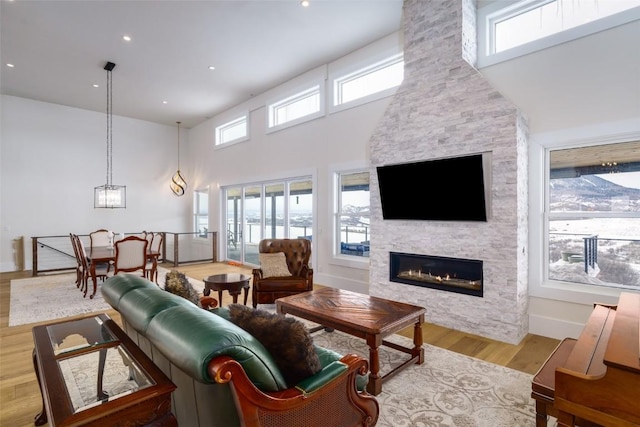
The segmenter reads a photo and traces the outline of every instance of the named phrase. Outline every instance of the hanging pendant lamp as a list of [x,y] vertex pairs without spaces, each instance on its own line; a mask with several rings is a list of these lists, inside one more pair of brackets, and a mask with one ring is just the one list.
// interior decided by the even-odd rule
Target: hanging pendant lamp
[[180,126],[181,122],[179,121],[175,123],[177,123],[178,127],[178,168],[176,172],[173,176],[170,185],[172,191],[177,197],[184,195],[187,187],[187,184],[180,172]]
[[107,152],[106,156],[107,162],[106,184],[94,188],[94,208],[126,208],[126,186],[112,184],[112,149],[113,145],[112,130],[112,104],[113,100],[112,93],[112,72],[116,64],[108,61],[103,69],[107,71],[107,136],[106,140]]

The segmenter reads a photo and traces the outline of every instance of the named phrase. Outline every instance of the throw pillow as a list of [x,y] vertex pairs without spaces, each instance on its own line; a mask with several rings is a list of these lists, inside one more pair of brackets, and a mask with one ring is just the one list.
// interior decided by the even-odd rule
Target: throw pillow
[[176,270],[166,273],[165,281],[165,285],[164,289],[169,292],[182,297],[192,302],[196,305],[200,307],[200,298],[198,292],[193,287],[184,274]]
[[263,273],[263,277],[279,277],[292,276],[287,266],[285,254],[282,252],[275,253],[259,253],[260,267]]
[[315,374],[321,370],[322,366],[314,347],[312,339],[305,325],[292,317],[279,314],[273,314],[265,310],[255,309],[239,304],[230,304],[228,307],[230,315],[230,321],[245,330],[261,342],[273,357],[289,388],[295,386],[298,382]]

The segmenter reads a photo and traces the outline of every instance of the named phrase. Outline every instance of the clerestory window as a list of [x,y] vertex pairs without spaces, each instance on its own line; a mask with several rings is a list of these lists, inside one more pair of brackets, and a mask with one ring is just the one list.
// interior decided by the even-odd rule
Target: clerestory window
[[556,45],[626,23],[640,18],[640,0],[525,0],[505,5],[505,2],[497,1],[479,9],[477,18],[478,26],[478,65],[482,67]]
[[239,142],[248,139],[248,122],[247,115],[244,115],[235,119],[218,126],[215,129],[215,144],[217,146],[234,142]]
[[273,130],[287,126],[296,124],[313,119],[323,114],[323,109],[322,105],[323,99],[320,83],[282,99],[268,105],[268,124],[269,130]]
[[[369,101],[384,96],[388,95],[389,90],[394,89],[402,83],[404,76],[404,67],[403,54],[398,54],[381,61],[375,63],[334,79],[333,84],[333,105],[336,106],[351,103],[357,100]],[[380,96],[373,97],[376,93]]]

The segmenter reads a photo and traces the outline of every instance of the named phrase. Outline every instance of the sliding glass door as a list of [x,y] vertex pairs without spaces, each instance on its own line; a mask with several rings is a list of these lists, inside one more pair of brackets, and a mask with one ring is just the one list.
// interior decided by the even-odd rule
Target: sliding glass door
[[311,240],[313,225],[313,195],[311,178],[307,177],[276,181],[256,183],[240,186],[232,186],[223,188],[226,202],[225,211],[225,224],[227,228],[226,259],[250,265],[259,265],[258,245],[261,240],[267,238],[292,238],[305,237]]

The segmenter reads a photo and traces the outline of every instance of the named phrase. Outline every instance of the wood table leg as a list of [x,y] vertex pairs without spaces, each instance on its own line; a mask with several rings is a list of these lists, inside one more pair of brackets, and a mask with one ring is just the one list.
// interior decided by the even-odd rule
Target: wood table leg
[[374,396],[379,394],[382,389],[382,377],[380,376],[379,347],[381,344],[380,340],[378,336],[374,336],[370,337],[367,337],[367,343],[369,347],[369,380],[367,386],[367,391]]
[[233,291],[235,292],[229,291],[229,292],[232,297],[233,303],[236,304],[238,300],[238,297],[240,293],[240,290],[236,291]]
[[40,413],[35,416],[34,423],[36,426],[40,426],[46,424],[48,420],[45,408],[44,399],[44,395],[42,391],[42,387],[40,375],[38,367],[36,353],[35,348],[33,351],[32,357],[34,368],[38,382],[39,387],[41,392],[42,404],[42,409]]
[[417,322],[415,323],[414,328],[414,334],[413,339],[414,347],[412,351],[412,357],[418,356],[418,360],[417,360],[416,364],[421,365],[424,361],[424,352],[423,343],[422,326],[423,320],[422,318]]

